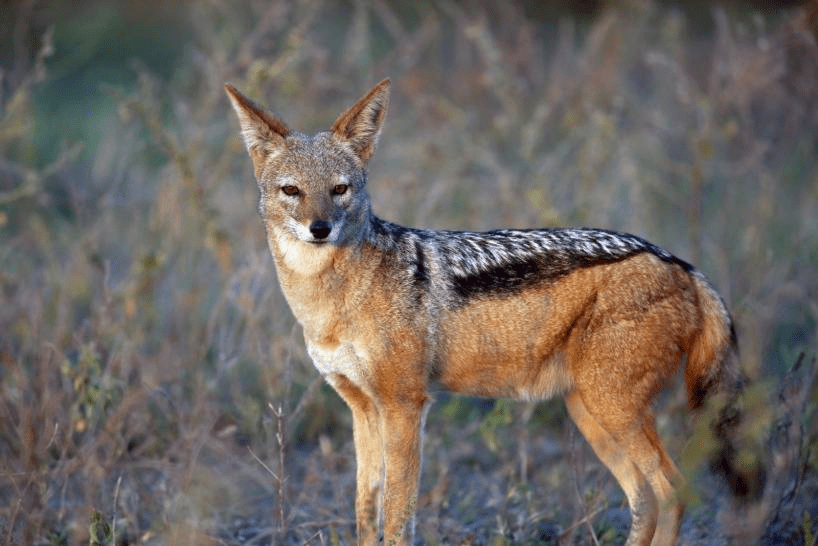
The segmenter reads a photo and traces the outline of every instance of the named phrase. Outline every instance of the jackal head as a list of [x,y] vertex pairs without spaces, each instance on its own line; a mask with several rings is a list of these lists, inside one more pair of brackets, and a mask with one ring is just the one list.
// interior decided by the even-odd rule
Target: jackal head
[[371,205],[366,189],[366,166],[374,151],[386,114],[389,97],[390,81],[386,78],[340,116],[328,131],[309,136],[291,130],[280,118],[260,107],[228,83],[225,89],[240,122],[241,134],[252,161],[260,193],[259,210],[265,224],[272,251],[276,245],[310,244],[350,245],[362,239],[369,224]]

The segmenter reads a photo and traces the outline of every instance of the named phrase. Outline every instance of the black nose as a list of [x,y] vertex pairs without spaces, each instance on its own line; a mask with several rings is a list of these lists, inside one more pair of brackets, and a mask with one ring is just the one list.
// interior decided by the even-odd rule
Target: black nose
[[317,239],[324,239],[329,236],[331,230],[331,226],[328,221],[319,220],[315,220],[309,227],[311,234]]

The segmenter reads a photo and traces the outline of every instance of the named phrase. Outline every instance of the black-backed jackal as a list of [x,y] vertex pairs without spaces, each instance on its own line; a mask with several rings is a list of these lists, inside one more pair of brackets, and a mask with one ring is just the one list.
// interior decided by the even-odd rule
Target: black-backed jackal
[[252,102],[229,84],[225,88],[239,119],[242,135],[253,164],[260,194],[259,207],[283,292],[304,332],[307,348],[317,368],[351,408],[357,464],[356,520],[359,545],[411,544],[421,461],[422,430],[432,385],[475,396],[536,400],[563,395],[572,419],[625,491],[633,515],[628,545],[674,544],[683,509],[676,493],[682,478],[658,439],[651,407],[656,395],[683,362],[690,406],[699,407],[708,389],[736,374],[734,328],[725,304],[706,278],[689,264],[637,236],[595,229],[498,230],[485,233],[423,230],[400,226],[374,217],[366,187],[368,165],[387,112],[390,83],[384,79],[335,121],[330,130],[310,137],[291,130],[282,120]]

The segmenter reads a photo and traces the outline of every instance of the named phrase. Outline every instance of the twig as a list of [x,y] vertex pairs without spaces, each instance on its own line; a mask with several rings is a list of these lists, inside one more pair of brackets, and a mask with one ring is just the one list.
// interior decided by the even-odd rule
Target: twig
[[305,409],[307,405],[313,398],[314,393],[323,381],[323,377],[318,374],[313,380],[301,396],[295,409],[290,414],[287,419],[287,424],[293,424],[298,419]]
[[[580,526],[584,524],[590,525],[590,522],[593,518],[604,510],[604,507],[600,506],[600,507],[589,513],[570,525],[566,530],[561,533],[559,538],[560,542],[567,537],[569,533],[570,533]],[[598,546],[599,543],[592,529],[591,534],[595,542]]]
[[279,480],[278,476],[253,452],[252,448],[248,446],[248,450],[252,457],[277,481]]
[[111,542],[112,546],[116,546],[116,534],[117,512],[118,497],[119,497],[121,483],[122,481],[122,476],[120,475],[117,480],[115,488],[113,503],[112,528],[111,538]]
[[[18,496],[17,501],[7,523],[7,529],[6,538],[4,544],[10,545],[14,543],[13,538],[13,530],[15,526],[18,515],[22,506],[23,501],[22,496]],[[16,483],[15,486],[16,489]]]
[[276,439],[278,444],[279,458],[279,473],[280,477],[277,479],[278,487],[279,512],[278,516],[279,522],[279,534],[282,541],[286,532],[286,516],[285,512],[286,500],[286,489],[285,485],[286,479],[284,475],[285,461],[285,432],[286,418],[283,407],[280,403],[276,409],[270,402],[268,406],[276,417],[277,425]]
[[323,535],[321,530],[318,530],[318,531],[301,544],[303,545],[301,546],[306,546],[310,543],[317,537],[318,537],[323,545],[324,542]]

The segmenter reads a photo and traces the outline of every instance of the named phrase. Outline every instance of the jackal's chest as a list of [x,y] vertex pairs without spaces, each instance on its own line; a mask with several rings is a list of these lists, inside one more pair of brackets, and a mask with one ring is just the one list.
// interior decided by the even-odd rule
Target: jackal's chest
[[362,384],[365,378],[366,363],[365,355],[355,349],[353,343],[341,343],[334,347],[328,347],[312,342],[308,338],[307,343],[308,353],[312,359],[315,366],[322,376],[326,377],[335,374],[340,374],[345,376],[355,384]]

